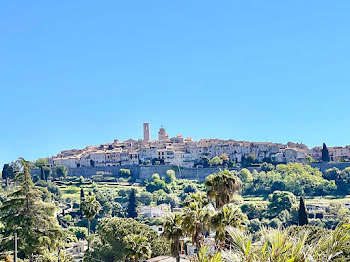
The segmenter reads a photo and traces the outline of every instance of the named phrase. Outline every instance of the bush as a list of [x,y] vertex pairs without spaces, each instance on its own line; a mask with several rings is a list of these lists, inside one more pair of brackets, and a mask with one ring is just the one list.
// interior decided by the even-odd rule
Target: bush
[[153,196],[152,193],[148,192],[141,192],[139,196],[138,195],[137,200],[143,205],[150,205],[153,200]]
[[250,232],[255,232],[259,231],[261,227],[261,223],[259,219],[255,218],[257,219],[253,219],[249,221],[248,228]]
[[78,239],[86,239],[86,238],[88,235],[88,231],[86,227],[69,227],[69,231],[73,233]]
[[322,227],[315,226],[309,225],[305,225],[303,226],[292,226],[287,228],[287,232],[290,236],[294,237],[298,237],[301,234],[307,231],[309,232],[306,242],[308,244],[313,244],[318,242],[320,238],[326,235],[330,234],[331,231]]
[[269,227],[274,228],[280,228],[282,224],[283,223],[279,220],[281,219],[276,218],[272,218],[274,219],[271,219],[269,223]]
[[190,184],[186,184],[183,188],[183,192],[187,194],[189,193],[193,193],[198,191],[198,189],[196,185],[191,183]]
[[176,181],[175,172],[174,170],[167,170],[166,173],[165,179],[164,179],[166,183],[170,184],[171,183],[172,183]]
[[122,167],[119,171],[119,173],[121,177],[130,177],[131,175],[131,170],[129,169],[124,169]]
[[147,238],[149,244],[150,244],[153,256],[166,255],[170,254],[170,243],[163,238],[158,236],[157,232],[150,227],[135,220],[130,218],[120,218],[114,217],[112,218],[104,218],[101,220],[97,229],[97,240],[92,243],[92,247],[89,252],[86,253],[86,257],[90,257],[94,259],[87,261],[126,261],[126,256],[127,252],[125,240],[125,236],[136,234],[142,234],[143,237]]
[[243,204],[241,207],[242,212],[246,214],[249,219],[260,218],[262,217],[263,207],[254,203],[245,203],[247,204]]
[[276,168],[275,167],[273,164],[264,162],[261,166],[261,170],[266,172],[271,171],[272,171]]
[[153,174],[152,178],[152,182],[151,182],[146,185],[146,190],[151,193],[158,190],[163,190],[167,193],[171,192],[168,186],[165,182],[164,180],[160,179],[159,174]]

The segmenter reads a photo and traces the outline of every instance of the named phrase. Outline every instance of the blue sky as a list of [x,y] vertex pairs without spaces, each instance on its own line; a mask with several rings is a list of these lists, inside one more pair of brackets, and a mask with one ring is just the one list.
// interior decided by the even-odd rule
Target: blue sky
[[329,145],[349,145],[350,47],[350,1],[344,1],[163,1],[84,1],[9,1],[0,3],[0,165],[22,156],[30,160],[51,156],[62,150],[109,142],[115,139],[142,138],[142,122],[150,122],[152,137],[156,137],[157,129],[163,124],[171,137],[180,133],[195,139],[213,137],[241,140],[282,142],[302,142],[310,146],[320,145],[324,141]]

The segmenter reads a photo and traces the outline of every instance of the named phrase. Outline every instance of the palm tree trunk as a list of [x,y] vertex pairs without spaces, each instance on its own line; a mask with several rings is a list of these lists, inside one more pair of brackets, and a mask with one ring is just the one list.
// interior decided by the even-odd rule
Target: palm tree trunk
[[176,257],[175,255],[176,262],[180,262],[180,255],[179,242],[177,238],[174,242],[176,253]]
[[90,219],[88,219],[88,251],[90,247]]

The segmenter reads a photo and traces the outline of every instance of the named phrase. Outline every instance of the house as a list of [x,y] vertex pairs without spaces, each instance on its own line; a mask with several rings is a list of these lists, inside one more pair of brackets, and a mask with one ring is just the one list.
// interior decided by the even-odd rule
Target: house
[[149,206],[141,206],[138,208],[139,213],[141,216],[150,218],[155,217],[163,217],[167,215],[171,209],[169,204],[162,204],[155,207]]
[[71,246],[63,250],[62,250],[65,254],[70,256],[73,258],[74,262],[83,262],[84,254],[88,247],[88,241],[84,240],[80,240],[79,242],[75,242],[71,243]]

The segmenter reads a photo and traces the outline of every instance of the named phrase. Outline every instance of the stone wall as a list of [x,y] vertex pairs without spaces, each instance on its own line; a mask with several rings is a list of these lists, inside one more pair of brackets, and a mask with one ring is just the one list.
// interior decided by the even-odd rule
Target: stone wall
[[[167,165],[153,166],[125,165],[125,166],[87,167],[72,168],[68,168],[68,175],[77,177],[81,176],[86,177],[90,177],[100,171],[109,172],[116,176],[119,174],[119,170],[122,168],[131,170],[133,176],[134,176],[138,179],[150,179],[154,173],[158,173],[160,176],[164,176],[167,170],[171,169],[175,171],[176,177],[182,179],[195,179],[203,182],[208,175],[219,172],[219,168],[180,168],[180,169],[176,166]],[[328,169],[335,167],[341,170],[347,167],[350,167],[350,163],[312,163],[311,166],[319,169],[323,172]],[[34,169],[30,171],[32,175],[40,175],[40,169]],[[255,169],[260,172],[260,168],[248,168],[251,172]],[[229,170],[238,170],[236,168]]]
[[[131,170],[133,176],[142,180],[147,179],[151,179],[153,174],[157,173],[161,176],[165,176],[167,170],[171,169],[175,171],[176,177],[180,179],[195,179],[203,182],[208,175],[219,172],[219,168],[180,168],[180,169],[176,166],[167,165],[153,166],[124,165],[126,166],[95,167],[86,167],[72,168],[68,168],[68,175],[77,177],[81,176],[86,177],[90,177],[98,172],[109,172],[114,175],[118,175],[121,168],[127,169]],[[40,169],[34,169],[30,171],[32,175],[40,175]]]
[[336,167],[337,168],[340,170],[342,170],[348,167],[350,167],[350,163],[349,163],[343,162],[345,163],[311,163],[311,166],[315,168],[319,168],[321,172],[323,172],[330,168]]

